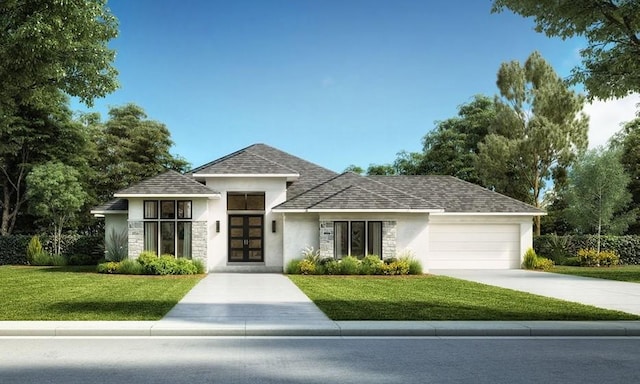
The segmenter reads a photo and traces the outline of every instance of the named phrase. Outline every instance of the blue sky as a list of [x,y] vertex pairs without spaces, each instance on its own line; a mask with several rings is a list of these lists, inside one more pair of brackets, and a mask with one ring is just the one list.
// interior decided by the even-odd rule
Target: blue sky
[[[532,51],[539,50],[561,76],[566,76],[578,60],[579,40],[550,39],[533,31],[533,22],[510,13],[490,14],[491,1],[327,0],[110,0],[108,6],[120,22],[120,36],[109,44],[117,51],[116,66],[120,72],[120,89],[103,99],[98,99],[91,110],[74,102],[73,109],[99,111],[106,120],[108,107],[133,102],[144,108],[150,118],[167,124],[175,144],[173,151],[197,166],[254,143],[266,143],[339,172],[351,164],[363,166],[392,162],[398,151],[420,151],[422,137],[435,126],[433,122],[455,116],[458,105],[469,101],[474,94],[494,95],[496,74],[501,63],[510,60],[524,61]],[[594,105],[591,110],[600,127],[592,127],[601,142],[618,129],[619,121],[632,119],[639,98]]]

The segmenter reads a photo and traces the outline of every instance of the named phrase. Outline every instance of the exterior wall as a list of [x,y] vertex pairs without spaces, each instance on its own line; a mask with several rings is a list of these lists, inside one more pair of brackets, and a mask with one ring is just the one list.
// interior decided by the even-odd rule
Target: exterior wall
[[432,215],[430,223],[430,257],[427,264],[428,268],[496,269],[520,268],[524,253],[532,244],[532,220],[530,216],[471,215],[448,215]]
[[[312,247],[317,250],[318,248],[322,251],[318,233],[319,223],[318,215],[314,214],[299,214],[289,213],[284,215],[284,224],[283,233],[284,237],[283,246],[283,265],[285,268],[289,261],[301,258],[302,251],[307,247]],[[322,227],[320,230],[322,235]]]
[[[208,200],[208,212],[207,216],[208,226],[208,270],[213,271],[258,271],[271,272],[283,270],[283,236],[284,228],[282,214],[270,212],[272,208],[280,204],[286,200],[286,178],[256,177],[215,177],[206,180],[206,185],[216,191],[221,192],[221,200]],[[227,192],[265,192],[264,231],[264,242],[263,246],[264,262],[260,263],[228,263],[228,223]],[[272,232],[272,220],[276,220],[276,233]],[[220,232],[216,232],[216,221],[220,222]]]

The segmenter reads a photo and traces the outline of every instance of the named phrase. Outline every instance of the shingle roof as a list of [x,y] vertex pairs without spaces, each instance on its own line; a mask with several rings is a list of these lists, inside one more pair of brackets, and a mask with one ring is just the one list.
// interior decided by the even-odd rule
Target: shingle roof
[[287,198],[292,198],[302,193],[336,175],[336,173],[320,166],[264,144],[255,144],[191,170],[188,174],[287,174],[298,174],[299,176],[287,190]]
[[119,198],[116,198],[106,203],[96,207],[92,209],[92,212],[101,213],[111,212],[124,211],[128,211],[128,200]]
[[163,173],[140,182],[118,192],[113,196],[118,197],[128,197],[138,195],[164,195],[168,196],[177,195],[195,195],[210,196],[218,193],[195,180],[191,177],[183,175],[173,170],[170,170]]
[[327,181],[294,198],[287,201],[275,208],[298,210],[302,209],[325,210],[365,210],[442,210],[442,207],[424,200],[411,194],[368,178],[360,176],[350,172],[346,172]]
[[474,184],[456,178],[452,176],[428,175],[420,176],[368,176],[372,179],[389,186],[406,191],[425,200],[444,208],[445,212],[472,213],[497,213],[501,212],[539,214],[544,213],[544,211],[533,206]]

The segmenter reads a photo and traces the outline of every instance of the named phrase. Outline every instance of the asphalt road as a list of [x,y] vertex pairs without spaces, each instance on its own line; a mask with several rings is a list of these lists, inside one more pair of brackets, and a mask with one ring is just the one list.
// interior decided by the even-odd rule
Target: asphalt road
[[640,338],[458,338],[0,338],[0,383],[83,383],[190,383],[481,383],[640,383]]

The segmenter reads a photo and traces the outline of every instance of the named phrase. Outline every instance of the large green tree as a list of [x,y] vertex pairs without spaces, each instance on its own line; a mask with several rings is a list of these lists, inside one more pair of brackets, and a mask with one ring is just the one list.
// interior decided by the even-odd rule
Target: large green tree
[[543,32],[548,36],[556,36],[564,39],[576,36],[584,37],[587,41],[587,47],[581,50],[582,65],[575,68],[572,73],[572,82],[583,83],[592,97],[604,98],[622,97],[632,92],[640,92],[640,2],[636,0],[494,0],[492,12],[500,12],[507,8],[522,16],[534,18],[537,32]]
[[16,115],[12,117],[11,122],[0,129],[0,193],[1,197],[0,206],[0,236],[5,236],[12,232],[20,215],[26,213],[24,209],[27,199],[25,185],[25,178],[34,165],[53,160],[75,165],[81,168],[87,163],[83,153],[87,140],[81,126],[73,121],[72,114],[68,106],[68,98],[59,91],[37,105],[21,105]]
[[424,151],[419,168],[419,174],[434,174],[451,175],[470,182],[482,184],[476,168],[476,160],[479,149],[478,144],[484,140],[495,122],[495,105],[493,99],[483,95],[476,95],[471,102],[463,104],[458,108],[458,116],[438,122],[435,128],[422,138]]
[[[586,149],[587,145],[588,118],[581,112],[584,105],[584,98],[570,90],[538,52],[533,52],[522,66],[518,61],[503,63],[498,71],[497,84],[501,95],[496,98],[496,120],[491,132],[479,146],[478,169],[486,185],[491,186],[500,191],[505,183],[521,185],[520,189],[528,191],[527,201],[541,208],[542,192],[555,175],[570,166],[578,153]],[[540,217],[536,218],[535,225],[536,234],[540,234]]]
[[598,149],[589,151],[577,161],[570,171],[567,199],[568,203],[567,216],[570,222],[579,232],[589,234],[597,234],[598,238],[597,249],[600,253],[600,235],[605,234],[621,234],[626,228],[633,217],[629,212],[624,213],[625,209],[631,200],[631,196],[627,189],[630,179],[619,160],[619,151]]
[[95,172],[94,189],[94,195],[98,201],[103,202],[111,198],[113,193],[143,179],[154,176],[168,169],[172,169],[181,172],[186,171],[189,165],[187,161],[180,157],[172,155],[170,151],[173,144],[168,128],[162,123],[149,119],[142,108],[134,104],[110,108],[108,121],[102,123],[96,115],[85,116],[84,120],[93,137],[95,155],[91,162],[92,168]]
[[[620,150],[620,160],[626,172],[630,177],[630,181],[628,187],[629,192],[631,193],[632,199],[630,206],[630,210],[640,210],[640,117],[625,124],[623,128],[619,146]],[[629,225],[628,233],[633,234],[640,234],[640,221],[636,220]]]
[[34,167],[27,177],[27,189],[30,202],[30,207],[35,214],[51,224],[53,229],[55,250],[56,254],[60,254],[62,233],[64,228],[75,216],[80,210],[86,199],[86,194],[81,185],[79,172],[74,168],[58,162],[48,162]]

